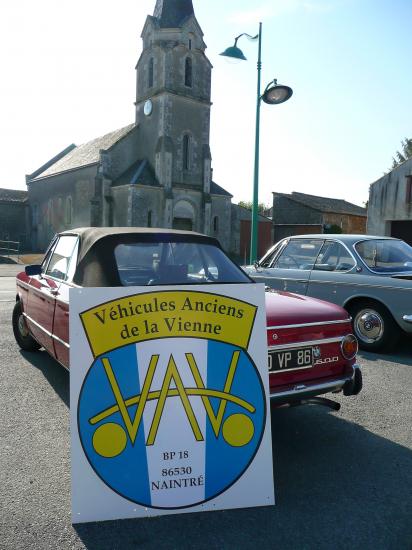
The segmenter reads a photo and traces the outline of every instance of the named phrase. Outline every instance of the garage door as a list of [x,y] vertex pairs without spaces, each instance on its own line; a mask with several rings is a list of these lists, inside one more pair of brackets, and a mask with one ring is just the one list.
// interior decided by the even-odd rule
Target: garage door
[[392,221],[391,226],[391,236],[394,237],[399,238],[403,240],[412,246],[412,220],[408,220],[406,221]]

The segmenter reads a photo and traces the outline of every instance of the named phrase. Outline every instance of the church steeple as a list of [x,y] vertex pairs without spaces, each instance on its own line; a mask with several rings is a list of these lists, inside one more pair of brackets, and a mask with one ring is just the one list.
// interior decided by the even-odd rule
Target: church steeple
[[194,16],[194,12],[192,0],[157,0],[153,16],[157,19],[160,27],[163,28],[179,28],[185,20],[192,15]]

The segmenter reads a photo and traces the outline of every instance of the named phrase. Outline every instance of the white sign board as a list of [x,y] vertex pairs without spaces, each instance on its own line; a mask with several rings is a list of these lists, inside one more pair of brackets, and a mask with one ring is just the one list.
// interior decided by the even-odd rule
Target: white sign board
[[72,487],[72,515],[73,523],[274,504],[265,311],[263,284],[164,287],[70,289],[70,375]]

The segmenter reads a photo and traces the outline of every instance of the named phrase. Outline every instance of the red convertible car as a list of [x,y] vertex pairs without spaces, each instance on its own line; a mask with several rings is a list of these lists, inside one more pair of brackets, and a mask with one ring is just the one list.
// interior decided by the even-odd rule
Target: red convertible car
[[[226,255],[216,239],[191,232],[156,229],[122,228],[82,228],[61,233],[55,236],[46,253],[42,264],[29,266],[17,276],[16,302],[13,313],[13,331],[18,344],[23,350],[34,351],[42,347],[64,367],[69,368],[69,288],[77,287],[139,286],[143,285],[255,283],[235,264]],[[352,335],[351,321],[346,311],[337,305],[315,299],[284,292],[266,292],[266,305],[269,383],[271,401],[276,405],[318,402],[338,408],[338,403],[317,397],[332,392],[342,392],[346,395],[356,395],[362,388],[362,374],[355,361],[358,340]]]

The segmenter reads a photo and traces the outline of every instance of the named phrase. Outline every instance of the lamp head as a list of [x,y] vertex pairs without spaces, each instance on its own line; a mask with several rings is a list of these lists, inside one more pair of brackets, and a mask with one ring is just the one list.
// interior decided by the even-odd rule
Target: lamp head
[[223,52],[219,55],[229,58],[231,60],[239,61],[242,60],[247,60],[247,59],[244,55],[241,49],[237,47],[236,43],[234,46],[229,47]]
[[266,90],[263,95],[261,99],[266,103],[271,105],[278,104],[285,102],[290,99],[293,94],[293,90],[288,86],[276,84]]

